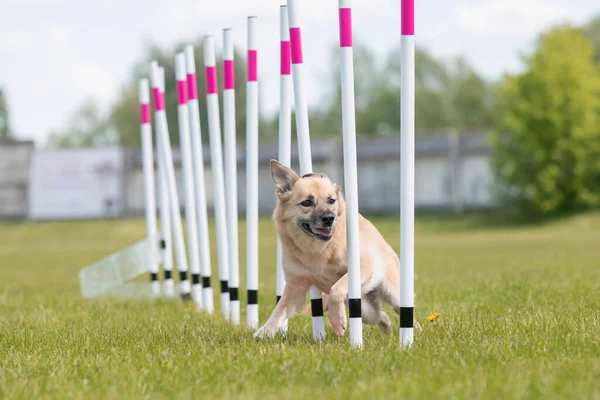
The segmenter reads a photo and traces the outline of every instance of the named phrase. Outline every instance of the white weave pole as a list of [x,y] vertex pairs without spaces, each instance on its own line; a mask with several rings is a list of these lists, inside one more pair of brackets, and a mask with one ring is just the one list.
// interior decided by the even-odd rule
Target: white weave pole
[[[146,223],[147,237],[151,244],[153,251],[158,252],[158,243],[155,190],[154,179],[155,181],[152,131],[150,116],[150,94],[148,78],[144,78],[139,81],[139,97],[140,105],[141,133],[142,161],[144,182],[145,216]],[[154,296],[160,295],[160,283],[158,280],[159,267],[158,262],[154,262],[149,266],[150,276],[151,291]]]
[[223,30],[223,99],[224,145],[225,190],[227,227],[229,256],[229,282],[230,318],[233,325],[240,325],[239,278],[238,226],[237,172],[236,126],[235,103],[235,86],[234,51],[232,30],[228,28]]
[[[159,213],[161,236],[160,246],[161,250],[161,257],[164,275],[163,292],[166,296],[170,297],[174,296],[174,282],[172,277],[173,263],[172,235],[170,211],[166,167],[160,149],[160,137],[159,133],[160,125],[155,123],[156,137],[158,176]],[[164,106],[164,68],[159,66],[159,81],[158,94],[154,87],[155,120],[158,120],[157,97],[160,97],[162,103]]]
[[258,302],[258,264],[259,260],[258,251],[258,238],[259,234],[258,221],[258,123],[258,95],[256,31],[256,17],[252,16],[247,18],[247,82],[246,123],[247,127],[246,138],[246,167],[247,173],[246,182],[247,186],[246,195],[246,204],[247,208],[246,215],[247,230],[246,234],[247,240],[247,294],[248,298],[247,309],[247,326],[251,329],[256,329],[259,323]]
[[190,122],[187,99],[187,80],[186,73],[185,56],[183,52],[178,52],[175,57],[175,73],[177,85],[177,104],[181,159],[184,190],[184,196],[185,216],[187,228],[187,240],[190,269],[192,280],[192,284],[191,291],[193,300],[200,310],[202,307],[202,296],[200,282],[200,262],[196,208],[193,173],[192,156],[192,150],[190,132]]
[[[292,89],[290,44],[288,22],[288,15],[287,6],[283,5],[280,8],[280,67],[279,128],[278,151],[278,161],[287,167],[291,167],[291,138],[292,116],[292,106],[291,99]],[[283,255],[282,244],[279,238],[277,238],[277,256],[276,279],[276,303],[280,301],[285,285],[285,277],[283,271]],[[289,320],[285,319],[281,332],[287,333]]]
[[415,86],[414,82],[415,68],[414,25],[414,0],[401,0],[401,143],[401,162],[400,166],[401,178],[401,232],[400,255],[401,259],[400,276],[400,349],[410,348],[414,339],[413,317],[414,313],[414,177],[415,161],[414,150]]
[[351,346],[362,347],[363,340],[362,329],[361,296],[360,262],[358,194],[356,140],[354,80],[352,36],[352,17],[351,0],[339,0],[339,21],[342,111],[343,145],[345,199],[346,203],[346,213],[348,264],[348,293],[350,340]]
[[[295,102],[295,110],[300,169],[301,176],[312,172],[312,161],[311,157],[309,123],[307,106],[304,95],[303,80],[302,74],[303,60],[300,21],[297,9],[297,0],[287,0],[289,29],[290,33],[293,87]],[[322,298],[320,290],[313,286],[310,290],[313,332],[313,336],[314,340],[319,341],[325,339],[326,335],[324,323]]]
[[214,313],[214,308],[213,291],[211,285],[211,263],[209,239],[208,218],[205,183],[203,149],[198,97],[197,96],[197,82],[194,49],[192,45],[187,45],[185,48],[187,79],[188,93],[188,106],[190,118],[192,153],[194,176],[194,185],[197,210],[196,208],[201,267],[202,273],[202,291],[203,299],[202,301],[204,310],[210,314]]
[[208,34],[204,39],[204,56],[206,83],[207,106],[213,180],[214,204],[216,224],[219,276],[221,287],[221,311],[224,318],[229,320],[229,297],[228,288],[229,270],[227,226],[225,203],[223,163],[219,105],[217,86],[215,46],[213,36]]
[[164,162],[169,199],[172,227],[178,269],[180,276],[180,294],[183,300],[190,297],[190,286],[187,276],[188,266],[179,203],[171,148],[165,108],[164,96],[161,95],[159,87],[160,77],[160,72],[157,64],[154,60],[151,64],[151,83],[155,97],[156,109],[156,119],[159,126],[157,144],[158,142],[158,150],[161,154],[161,158]]

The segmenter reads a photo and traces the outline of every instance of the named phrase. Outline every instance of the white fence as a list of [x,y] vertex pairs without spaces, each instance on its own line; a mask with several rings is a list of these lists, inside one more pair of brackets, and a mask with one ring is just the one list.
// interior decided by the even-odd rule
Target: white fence
[[[51,151],[39,150],[34,151],[31,143],[19,145],[0,143],[0,218],[60,219],[117,217],[143,214],[144,209],[141,152],[137,149],[95,149]],[[416,140],[415,185],[415,205],[417,209],[452,210],[487,208],[494,207],[490,189],[493,179],[490,166],[491,151],[485,133],[458,134],[447,134],[418,136]],[[400,142],[398,136],[358,141],[359,205],[361,213],[398,214],[400,207]],[[314,171],[324,172],[343,186],[342,141],[312,141],[312,147]],[[277,144],[263,144],[259,150],[259,206],[261,214],[270,215],[275,204],[275,198],[269,170],[269,160],[277,157]],[[245,147],[241,144],[238,148],[238,193],[240,216],[245,212]],[[213,209],[212,180],[209,147],[205,146],[204,160],[208,208]],[[179,198],[183,202],[179,149],[173,149]],[[297,169],[297,148],[292,146],[292,166]]]
[[0,140],[0,219],[22,219],[26,217],[28,213],[28,199],[29,175],[31,158],[34,151],[34,144],[30,141],[16,141],[5,139]]

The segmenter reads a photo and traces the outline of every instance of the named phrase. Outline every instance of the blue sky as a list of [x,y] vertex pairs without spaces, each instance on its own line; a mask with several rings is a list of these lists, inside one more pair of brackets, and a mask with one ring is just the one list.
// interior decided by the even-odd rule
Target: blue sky
[[[214,34],[219,47],[223,28],[233,27],[235,44],[244,50],[246,38],[246,15],[259,16],[259,75],[261,82],[261,100],[263,110],[272,111],[277,107],[278,85],[278,17],[280,1],[262,0],[102,0],[1,0],[0,27],[0,85],[7,91],[13,127],[19,137],[33,139],[41,145],[49,131],[63,126],[68,116],[85,98],[94,98],[105,107],[115,100],[120,86],[127,80],[132,64],[142,56],[146,43],[153,42],[165,45],[207,34]],[[600,2],[589,0],[572,0],[568,2],[556,0],[416,0],[416,42],[439,57],[463,54],[480,73],[494,80],[507,71],[517,71],[520,67],[519,54],[530,50],[538,32],[560,22],[582,23],[600,13]],[[310,105],[318,102],[323,81],[337,65],[328,65],[330,48],[337,40],[337,0],[302,0],[300,4],[307,75],[306,90]],[[357,38],[368,43],[378,56],[382,56],[399,42],[399,0],[354,0],[354,31]]]

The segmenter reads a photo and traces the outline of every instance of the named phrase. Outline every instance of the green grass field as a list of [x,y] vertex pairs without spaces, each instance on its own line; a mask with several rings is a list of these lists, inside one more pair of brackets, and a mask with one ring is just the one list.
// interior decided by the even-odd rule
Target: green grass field
[[[424,329],[416,335],[415,345],[409,352],[398,351],[398,329],[384,338],[377,328],[365,327],[365,347],[361,350],[350,349],[347,337],[335,338],[327,322],[328,338],[324,344],[313,344],[309,317],[291,319],[289,337],[258,343],[244,327],[231,327],[219,317],[196,313],[191,304],[177,301],[84,300],[79,293],[78,269],[142,238],[146,228],[141,220],[0,224],[0,398],[55,399],[153,399],[180,398],[208,399],[227,398],[262,399],[321,398],[325,399],[418,398],[502,399],[541,398],[600,399],[600,212],[534,226],[486,226],[479,217],[448,218],[418,217],[416,229],[416,316]],[[262,322],[269,316],[275,301],[275,238],[270,220],[261,221],[260,309]],[[395,219],[372,219],[395,249],[399,249],[399,222]],[[245,227],[240,225],[242,290],[244,286]],[[213,282],[217,282],[216,253],[213,240]],[[441,315],[435,322],[426,322],[426,316],[440,311]],[[395,326],[399,318],[389,309]],[[217,291],[214,305],[219,308]]]

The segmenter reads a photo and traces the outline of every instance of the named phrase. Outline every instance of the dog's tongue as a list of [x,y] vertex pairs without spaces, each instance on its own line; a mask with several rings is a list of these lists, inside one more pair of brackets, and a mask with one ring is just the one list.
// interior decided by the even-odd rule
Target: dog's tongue
[[327,236],[331,235],[332,231],[332,229],[330,228],[313,228],[314,232],[318,234],[323,236]]

